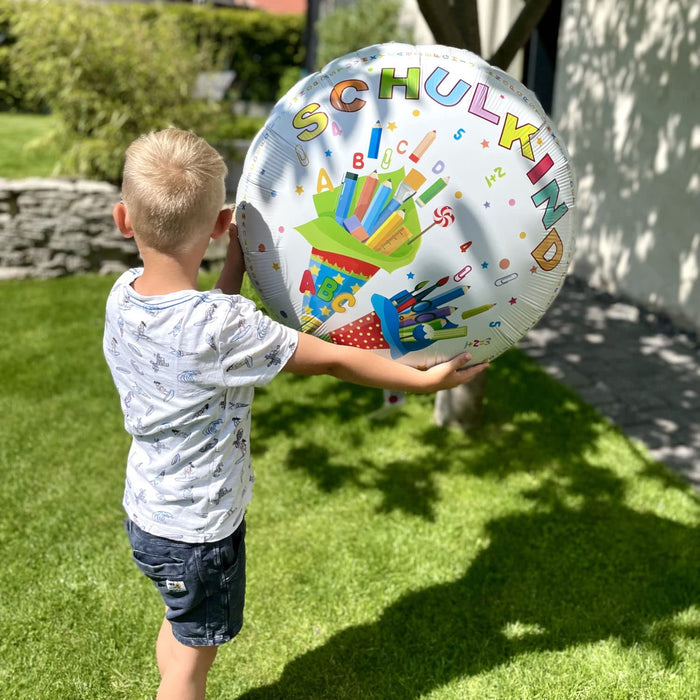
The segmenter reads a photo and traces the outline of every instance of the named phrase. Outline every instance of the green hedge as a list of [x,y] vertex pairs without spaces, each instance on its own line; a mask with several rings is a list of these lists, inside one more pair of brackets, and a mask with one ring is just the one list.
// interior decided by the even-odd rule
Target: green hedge
[[[303,65],[305,54],[303,38],[305,18],[299,15],[276,15],[258,11],[231,9],[215,9],[187,4],[134,4],[105,5],[107,12],[114,15],[114,25],[117,29],[126,17],[153,23],[157,17],[170,16],[175,20],[183,33],[197,44],[206,55],[208,63],[219,69],[231,69],[236,71],[235,91],[240,99],[254,101],[273,101],[278,96],[280,81],[289,67]],[[16,42],[15,20],[24,15],[33,14],[45,17],[49,5],[62,5],[64,13],[84,13],[83,3],[78,0],[57,0],[47,3],[30,0],[0,0],[0,109],[15,108],[37,111],[42,106],[27,97],[27,91],[12,69],[12,52]],[[51,32],[51,25],[44,21],[45,32]]]

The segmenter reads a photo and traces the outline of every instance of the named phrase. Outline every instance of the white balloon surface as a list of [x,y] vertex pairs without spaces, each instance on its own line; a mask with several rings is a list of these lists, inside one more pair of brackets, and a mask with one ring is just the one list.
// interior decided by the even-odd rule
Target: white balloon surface
[[391,43],[369,47],[337,59],[298,83],[276,106],[249,149],[238,191],[237,221],[248,272],[270,315],[282,322],[336,343],[363,347],[415,366],[429,366],[469,349],[475,363],[496,357],[519,339],[542,316],[558,292],[574,250],[574,177],[567,153],[535,96],[520,83],[470,52],[439,46],[417,46]]

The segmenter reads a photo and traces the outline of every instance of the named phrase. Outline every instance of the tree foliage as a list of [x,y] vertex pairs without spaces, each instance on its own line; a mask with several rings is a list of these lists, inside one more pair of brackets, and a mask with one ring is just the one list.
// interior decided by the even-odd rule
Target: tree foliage
[[319,43],[316,62],[318,69],[334,58],[370,45],[392,41],[411,43],[413,39],[411,30],[400,25],[399,18],[401,7],[401,0],[388,0],[380,2],[376,0],[358,0],[355,4],[345,7],[339,7],[323,17],[317,22],[316,29]]
[[42,3],[41,12],[23,12],[13,25],[17,40],[13,54],[13,67],[28,90],[29,99],[42,99],[58,118],[50,137],[61,153],[57,171],[115,181],[119,178],[124,148],[140,133],[172,125],[197,129],[215,108],[205,102],[189,99],[198,71],[205,66],[194,45],[186,40],[172,16],[156,15],[146,23],[124,7],[119,13],[104,5],[64,3]]

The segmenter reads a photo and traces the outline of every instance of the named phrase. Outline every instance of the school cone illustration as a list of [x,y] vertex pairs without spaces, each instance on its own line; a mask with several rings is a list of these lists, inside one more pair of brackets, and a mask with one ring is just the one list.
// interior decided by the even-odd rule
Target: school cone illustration
[[346,173],[340,185],[333,190],[316,196],[315,202],[318,218],[296,227],[312,246],[308,267],[303,273],[299,288],[302,293],[301,328],[302,332],[314,332],[333,315],[355,305],[355,298],[364,285],[381,269],[391,271],[410,263],[415,256],[418,245],[406,246],[409,240],[420,233],[420,225],[412,199],[427,179],[418,170],[412,169],[406,174],[400,169],[382,177],[380,181],[375,170],[362,178],[351,172]]

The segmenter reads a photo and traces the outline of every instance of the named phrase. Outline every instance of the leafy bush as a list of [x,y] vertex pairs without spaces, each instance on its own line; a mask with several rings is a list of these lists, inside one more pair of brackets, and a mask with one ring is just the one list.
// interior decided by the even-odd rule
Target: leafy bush
[[254,125],[230,114],[228,102],[218,105],[190,98],[199,71],[231,68],[238,74],[232,98],[272,101],[276,98],[280,78],[289,65],[303,60],[302,32],[304,18],[245,11],[214,11],[210,8],[186,5],[136,4],[100,4],[67,0],[50,3],[21,0],[0,0],[0,108],[49,109],[56,117],[56,125],[46,140],[59,147],[61,155],[55,172],[118,181],[125,147],[141,132],[172,125],[192,129],[211,140],[247,137]]
[[28,89],[29,99],[43,99],[58,119],[49,137],[60,149],[58,172],[118,181],[124,149],[139,133],[172,125],[197,130],[216,107],[189,97],[197,72],[206,67],[193,44],[184,37],[173,17],[156,14],[146,23],[127,7],[55,2],[41,4],[41,12],[22,12],[13,22],[17,39],[11,64]]
[[400,25],[399,16],[402,4],[400,0],[386,0],[382,2],[375,0],[360,0],[349,6],[341,6],[323,17],[316,23],[316,30],[318,35],[317,68],[321,67],[334,58],[373,44],[394,41],[412,43],[412,30]]

